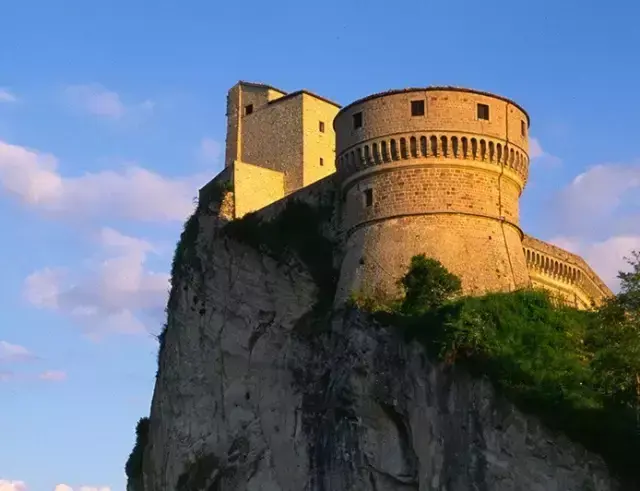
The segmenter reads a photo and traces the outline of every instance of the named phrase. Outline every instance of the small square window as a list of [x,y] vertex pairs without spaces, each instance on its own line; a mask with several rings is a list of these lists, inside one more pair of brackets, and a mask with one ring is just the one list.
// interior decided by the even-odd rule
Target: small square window
[[477,119],[482,120],[489,120],[489,106],[485,104],[478,103],[477,106]]
[[323,133],[325,132],[325,123],[322,121],[320,121],[319,124],[319,131]]
[[373,203],[373,190],[371,189],[365,189],[364,192],[365,206],[367,207],[371,207]]
[[323,166],[324,165],[324,161],[323,158],[320,158],[319,160],[320,166]]
[[353,114],[353,125],[354,129],[356,129],[362,127],[363,123],[362,112],[358,112],[358,113]]
[[424,100],[413,100],[415,101],[411,101],[411,115],[414,116],[424,116],[425,112],[425,105]]
[[245,106],[245,115],[248,115],[252,113],[253,111],[253,104],[248,104],[250,105]]
[[526,125],[524,121],[522,119],[521,122],[521,134],[524,138],[526,135]]

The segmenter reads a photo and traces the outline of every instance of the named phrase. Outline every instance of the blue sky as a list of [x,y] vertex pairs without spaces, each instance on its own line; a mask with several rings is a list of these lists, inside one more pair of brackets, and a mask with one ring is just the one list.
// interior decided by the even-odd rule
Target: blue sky
[[169,265],[176,240],[197,188],[221,169],[226,91],[239,79],[268,83],[288,91],[306,88],[344,104],[373,92],[401,87],[451,84],[496,92],[519,101],[531,114],[532,162],[530,181],[522,200],[521,222],[525,231],[583,254],[610,285],[630,248],[640,248],[640,135],[639,3],[633,1],[587,2],[574,0],[525,2],[330,0],[319,3],[292,2],[134,1],[112,0],[108,2],[8,0],[0,8],[0,228],[4,231],[0,270],[0,491],[125,490],[124,464],[133,444],[135,422],[148,412],[155,374],[157,346],[152,336],[162,324]]

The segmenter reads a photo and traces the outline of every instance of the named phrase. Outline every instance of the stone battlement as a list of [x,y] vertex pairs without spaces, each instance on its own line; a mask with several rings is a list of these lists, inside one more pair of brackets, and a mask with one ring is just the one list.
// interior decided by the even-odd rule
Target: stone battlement
[[227,134],[225,170],[213,180],[234,189],[225,198],[223,215],[232,220],[256,211],[269,219],[291,198],[334,206],[333,235],[341,245],[340,274],[336,302],[344,301],[354,290],[364,294],[387,295],[397,294],[398,282],[413,255],[423,253],[439,260],[461,279],[465,293],[476,294],[534,286],[549,289],[569,304],[584,309],[600,303],[612,293],[580,257],[524,234],[519,225],[519,199],[527,183],[529,168],[528,142],[529,116],[520,105],[499,95],[456,87],[431,87],[394,90],[368,96],[341,108],[338,104],[305,90],[288,94],[269,85],[240,82],[230,89],[227,101]]

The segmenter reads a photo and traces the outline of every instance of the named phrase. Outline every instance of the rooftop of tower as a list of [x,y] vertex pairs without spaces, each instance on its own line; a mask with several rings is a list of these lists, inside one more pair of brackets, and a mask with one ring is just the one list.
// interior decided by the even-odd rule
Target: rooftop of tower
[[334,101],[331,100],[306,89],[299,90],[289,93],[273,86],[268,84],[253,82],[244,81],[240,80],[237,84],[253,87],[268,89],[278,92],[284,95],[280,98],[269,101],[269,104],[274,104],[280,101],[288,99],[296,96],[302,94],[306,94],[322,101],[335,106],[340,109],[342,106]]

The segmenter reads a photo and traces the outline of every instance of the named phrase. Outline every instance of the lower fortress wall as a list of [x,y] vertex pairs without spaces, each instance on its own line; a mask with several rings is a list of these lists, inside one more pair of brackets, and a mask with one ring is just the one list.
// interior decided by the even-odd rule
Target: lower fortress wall
[[[479,294],[489,291],[506,291],[529,286],[546,289],[566,304],[583,310],[601,304],[612,292],[582,258],[553,245],[527,235],[521,236],[521,231],[513,225],[490,218],[453,214],[441,214],[401,217],[369,222],[353,228],[350,234],[345,233],[338,175],[333,174],[257,211],[266,221],[279,214],[290,200],[299,200],[312,206],[333,207],[333,214],[330,229],[325,232],[335,240],[342,252],[338,255],[341,272],[336,298],[337,303],[344,301],[352,292],[375,293],[397,291],[397,281],[406,270],[413,255],[422,253],[439,260],[451,271],[461,277],[465,291],[472,294]],[[230,191],[225,198],[223,215],[229,219],[237,215],[237,191]],[[202,189],[201,193],[217,182],[233,182],[233,171],[228,167]]]

